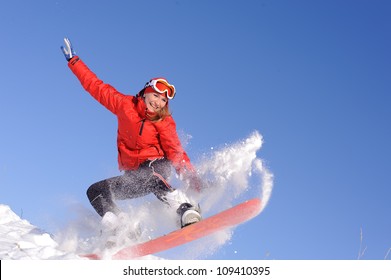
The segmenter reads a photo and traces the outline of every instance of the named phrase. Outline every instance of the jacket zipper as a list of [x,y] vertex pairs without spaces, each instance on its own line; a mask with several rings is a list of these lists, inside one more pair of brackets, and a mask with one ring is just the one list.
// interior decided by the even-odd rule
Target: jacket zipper
[[141,125],[139,132],[139,136],[143,135],[142,134],[143,129],[144,127],[145,119],[144,119],[140,122],[142,122]]

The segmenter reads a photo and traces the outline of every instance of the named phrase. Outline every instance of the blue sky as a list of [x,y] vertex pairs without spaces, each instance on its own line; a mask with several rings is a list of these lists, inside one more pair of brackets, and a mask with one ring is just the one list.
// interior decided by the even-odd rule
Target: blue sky
[[187,150],[192,159],[213,147],[243,139],[256,130],[263,135],[265,143],[259,154],[274,175],[274,191],[268,206],[260,216],[236,230],[232,242],[210,258],[223,259],[357,259],[360,248],[360,228],[363,234],[362,248],[366,248],[362,259],[384,259],[391,246],[391,184],[389,179],[391,150],[391,88],[390,84],[391,64],[391,3],[387,1],[116,1],[39,1],[2,1],[0,13],[1,60],[0,81],[0,203],[10,205],[15,212],[41,228],[51,229],[71,212],[65,200],[75,200],[89,208],[85,190],[94,181],[118,174],[116,158],[116,119],[81,89],[79,84],[69,70],[59,48],[65,35],[71,39],[78,54],[102,79],[126,94],[135,94],[150,77],[165,76],[176,85],[178,94],[170,105],[179,129],[193,136]]

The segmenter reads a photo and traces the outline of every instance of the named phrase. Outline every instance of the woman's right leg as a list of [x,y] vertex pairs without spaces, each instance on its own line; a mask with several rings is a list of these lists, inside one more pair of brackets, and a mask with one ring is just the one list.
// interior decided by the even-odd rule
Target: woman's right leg
[[103,217],[108,212],[112,212],[117,215],[121,212],[115,203],[115,200],[131,199],[149,194],[151,190],[145,187],[145,183],[149,178],[149,174],[145,174],[142,170],[136,170],[134,171],[126,171],[123,175],[103,180],[93,184],[87,189],[87,195],[91,204],[98,214]]
[[87,196],[91,204],[97,213],[102,217],[108,212],[112,212],[117,215],[120,211],[114,202],[111,187],[112,185],[116,185],[120,180],[120,176],[99,181],[90,186],[87,191]]

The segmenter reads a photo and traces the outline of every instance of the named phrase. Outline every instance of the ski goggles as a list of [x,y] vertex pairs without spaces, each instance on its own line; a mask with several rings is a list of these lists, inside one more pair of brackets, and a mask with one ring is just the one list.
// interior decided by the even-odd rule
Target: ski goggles
[[166,79],[160,78],[150,80],[145,86],[144,89],[148,87],[152,87],[153,90],[161,94],[166,94],[167,98],[169,99],[173,99],[176,93],[174,85],[169,84]]

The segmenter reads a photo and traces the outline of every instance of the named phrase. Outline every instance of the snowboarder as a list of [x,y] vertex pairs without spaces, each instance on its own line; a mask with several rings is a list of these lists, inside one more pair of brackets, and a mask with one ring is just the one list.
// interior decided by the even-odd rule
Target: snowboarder
[[87,189],[87,195],[91,204],[98,214],[103,217],[107,213],[113,213],[118,216],[121,212],[114,200],[132,199],[152,193],[159,199],[178,212],[181,225],[183,227],[201,220],[199,208],[191,202],[184,192],[174,188],[167,182],[172,165],[183,180],[187,181],[192,188],[200,190],[202,183],[181,144],[176,131],[176,124],[169,111],[168,103],[176,94],[175,87],[164,78],[154,78],[147,82],[142,90],[136,96],[124,95],[110,85],[106,84],[97,77],[75,53],[69,39],[64,37],[65,46],[61,47],[70,68],[86,91],[100,103],[117,116],[118,120],[118,131],[117,140],[119,169],[124,172],[120,176],[109,178],[93,184]]

